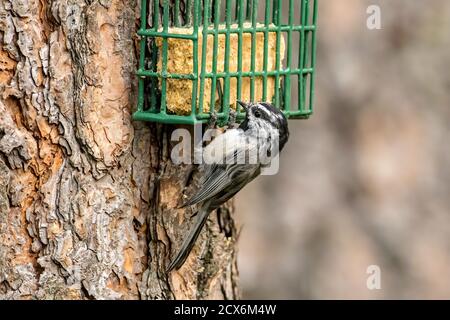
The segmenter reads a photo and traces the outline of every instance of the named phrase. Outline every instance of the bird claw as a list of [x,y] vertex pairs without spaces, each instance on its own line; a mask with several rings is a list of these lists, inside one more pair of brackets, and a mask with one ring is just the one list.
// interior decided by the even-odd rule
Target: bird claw
[[212,129],[216,128],[217,124],[218,116],[217,117],[217,112],[214,110],[212,110],[210,114],[210,118],[208,122],[208,129]]
[[227,124],[228,128],[232,128],[235,127],[236,123],[237,113],[235,110],[231,109],[229,112],[228,122]]

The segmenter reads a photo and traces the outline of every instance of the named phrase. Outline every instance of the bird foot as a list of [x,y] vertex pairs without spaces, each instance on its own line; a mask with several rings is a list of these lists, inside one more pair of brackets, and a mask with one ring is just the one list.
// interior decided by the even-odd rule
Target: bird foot
[[218,116],[217,117],[217,113],[214,109],[210,114],[210,118],[208,122],[207,127],[208,129],[212,129],[216,128],[217,124]]
[[236,126],[236,124],[237,112],[235,110],[231,109],[229,112],[229,114],[227,126],[228,128],[232,128]]

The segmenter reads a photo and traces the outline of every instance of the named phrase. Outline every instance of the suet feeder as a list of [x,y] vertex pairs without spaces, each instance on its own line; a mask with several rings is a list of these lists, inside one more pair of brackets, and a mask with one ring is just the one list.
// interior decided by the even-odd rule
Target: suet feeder
[[141,38],[140,44],[138,108],[133,117],[138,120],[177,124],[192,124],[208,122],[213,111],[221,124],[228,122],[231,109],[235,109],[238,122],[243,119],[244,114],[235,101],[266,101],[281,109],[288,118],[308,118],[313,110],[317,9],[317,0],[227,0],[223,1],[217,0],[141,0],[141,26],[138,33]]

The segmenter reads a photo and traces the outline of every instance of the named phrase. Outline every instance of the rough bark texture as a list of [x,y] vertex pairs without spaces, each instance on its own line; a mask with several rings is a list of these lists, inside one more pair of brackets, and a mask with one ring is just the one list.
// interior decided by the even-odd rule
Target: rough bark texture
[[168,275],[163,271],[189,228],[191,211],[176,209],[186,181],[189,185],[187,193],[195,191],[196,176],[189,178],[191,169],[173,165],[170,161],[170,127],[132,122],[131,115],[136,99],[136,44],[135,30],[138,24],[139,10],[137,1],[103,0],[2,0],[0,6],[0,299],[107,299],[238,298],[235,242],[236,234],[230,206],[224,207],[219,215],[212,216],[186,264],[177,272]]

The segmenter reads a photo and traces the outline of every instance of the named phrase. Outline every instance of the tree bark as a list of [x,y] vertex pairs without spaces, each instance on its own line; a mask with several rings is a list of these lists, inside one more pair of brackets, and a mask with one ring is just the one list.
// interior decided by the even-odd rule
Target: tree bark
[[239,298],[236,263],[236,230],[232,216],[232,205],[228,204],[212,215],[185,265],[178,271],[167,274],[164,270],[180,245],[190,226],[191,210],[177,209],[185,184],[188,195],[196,191],[197,174],[190,175],[192,168],[174,165],[170,160],[170,134],[174,127],[154,124],[131,122],[131,114],[136,104],[136,29],[139,24],[139,4],[135,1],[105,0],[2,0],[0,6],[0,299],[170,299]]

